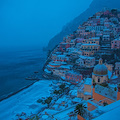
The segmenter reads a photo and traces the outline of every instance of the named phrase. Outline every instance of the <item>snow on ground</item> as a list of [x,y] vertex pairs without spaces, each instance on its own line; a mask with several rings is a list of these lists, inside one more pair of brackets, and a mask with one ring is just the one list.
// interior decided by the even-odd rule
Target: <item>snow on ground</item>
[[75,110],[75,106],[77,105],[74,106],[70,108],[68,108],[64,110],[53,115],[54,117],[55,118],[59,120],[68,120],[69,118],[69,114],[68,116],[69,113],[74,111]]
[[42,80],[40,81],[33,84],[33,85],[26,89],[13,96],[12,96],[9,98],[0,102],[0,120],[9,120],[13,119],[13,120],[17,118],[16,115],[17,114],[21,114],[23,112],[27,114],[27,116],[30,116],[31,114],[35,114],[39,112],[41,109],[42,108],[46,106],[47,105],[42,105],[41,103],[37,103],[37,100],[41,98],[42,97],[49,97],[50,95],[50,91],[52,88],[48,86],[53,82],[51,81],[46,80]]

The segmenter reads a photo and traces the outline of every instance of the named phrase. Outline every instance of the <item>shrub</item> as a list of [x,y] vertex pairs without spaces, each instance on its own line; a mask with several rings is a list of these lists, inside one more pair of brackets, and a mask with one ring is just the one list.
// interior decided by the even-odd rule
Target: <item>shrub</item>
[[42,99],[38,99],[37,102],[38,103],[42,103],[44,101]]
[[117,88],[115,86],[114,90],[117,91]]
[[109,104],[107,102],[103,102],[104,107],[105,106]]

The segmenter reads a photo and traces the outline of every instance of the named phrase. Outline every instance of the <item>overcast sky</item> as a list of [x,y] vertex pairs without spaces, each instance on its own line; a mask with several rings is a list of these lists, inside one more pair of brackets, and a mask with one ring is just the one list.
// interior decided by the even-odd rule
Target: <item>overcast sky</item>
[[8,46],[32,46],[30,45],[37,46],[46,46],[51,38],[59,32],[60,32],[62,28],[65,24],[69,22],[85,10],[86,10],[92,1],[93,0],[0,0],[0,47],[3,46],[4,48]]

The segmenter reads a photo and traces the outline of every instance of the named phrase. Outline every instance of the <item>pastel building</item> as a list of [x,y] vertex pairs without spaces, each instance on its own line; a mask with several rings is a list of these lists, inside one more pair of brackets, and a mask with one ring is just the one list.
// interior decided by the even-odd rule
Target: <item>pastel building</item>
[[95,58],[94,57],[80,56],[79,55],[79,59],[76,60],[77,65],[79,65],[81,67],[91,68],[94,67],[95,63]]
[[115,74],[118,76],[120,76],[120,62],[116,62],[115,65]]
[[[78,120],[90,120],[92,116],[92,119],[95,120],[100,120],[102,119],[107,120],[108,118],[111,119],[109,116],[111,111],[112,114],[112,112],[112,110],[118,108],[119,108],[120,102],[120,91],[119,93],[117,89],[116,91],[112,88],[110,88],[104,87],[100,85],[96,85],[95,88],[92,89],[92,99],[87,100],[87,108],[86,110],[87,112],[88,113],[82,116],[78,115],[77,118],[78,116]],[[107,113],[109,113],[105,118],[102,116]],[[111,116],[112,118],[113,120],[115,116]],[[117,116],[115,117],[118,117],[118,119],[116,120],[120,120],[119,119],[119,116]],[[115,111],[113,113],[115,113],[118,111],[113,110]],[[119,113],[115,114],[117,115],[120,113],[118,112]],[[96,119],[98,118],[100,117],[100,119]],[[106,105],[104,104],[105,102],[106,104]],[[100,114],[104,114],[102,115]]]
[[114,40],[111,42],[111,49],[120,49],[120,38],[118,38]]
[[84,84],[79,87],[81,88],[79,88],[77,93],[77,97],[81,98],[85,100],[89,100],[87,99],[92,98],[92,88],[93,90],[92,83],[92,79],[90,78],[86,78]]
[[112,71],[111,72],[113,71],[113,66],[114,68],[113,64],[104,63],[106,64],[103,64],[107,67],[108,71]]
[[96,65],[93,70],[92,77],[93,83],[97,83],[100,84],[104,82],[108,81],[108,71],[107,67],[103,64],[103,60],[101,58],[99,61],[99,64]]
[[100,85],[96,85],[94,89],[93,87],[93,91],[92,95],[93,99],[87,101],[87,108],[89,112],[90,110],[90,112],[98,108],[100,107],[98,106],[104,107],[104,103],[107,103],[108,105],[115,102],[115,101],[119,100],[120,94],[116,89],[116,91],[112,88],[110,88],[104,87]]
[[83,78],[82,74],[80,74],[73,72],[69,72],[65,74],[65,80],[68,80],[66,81],[76,84],[74,83],[79,83]]
[[76,43],[83,43],[84,38],[76,38]]
[[91,56],[95,54],[100,48],[100,45],[96,44],[82,44],[81,47],[81,51],[83,51],[83,55],[86,56]]
[[61,42],[58,46],[58,51],[63,52],[65,52],[67,48],[69,48],[71,46],[70,43]]
[[64,62],[68,61],[70,59],[65,55],[57,55],[57,58],[56,56],[55,61],[59,61]]
[[99,45],[100,37],[94,37],[87,39],[83,40],[83,43],[88,44],[95,44]]
[[103,35],[103,37],[102,41],[106,42],[109,41],[110,41],[110,35]]
[[104,28],[104,26],[100,25],[99,26],[95,25],[96,26],[88,26],[87,25],[86,30],[92,31],[95,30],[97,32],[102,31]]

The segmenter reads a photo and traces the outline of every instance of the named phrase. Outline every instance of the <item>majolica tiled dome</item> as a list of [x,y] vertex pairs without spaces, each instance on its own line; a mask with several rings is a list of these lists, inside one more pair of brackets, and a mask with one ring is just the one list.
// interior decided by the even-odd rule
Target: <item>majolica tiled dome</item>
[[108,70],[106,66],[103,64],[102,59],[100,59],[99,62],[99,64],[98,64],[94,67],[93,72],[95,75],[107,75],[108,74]]

